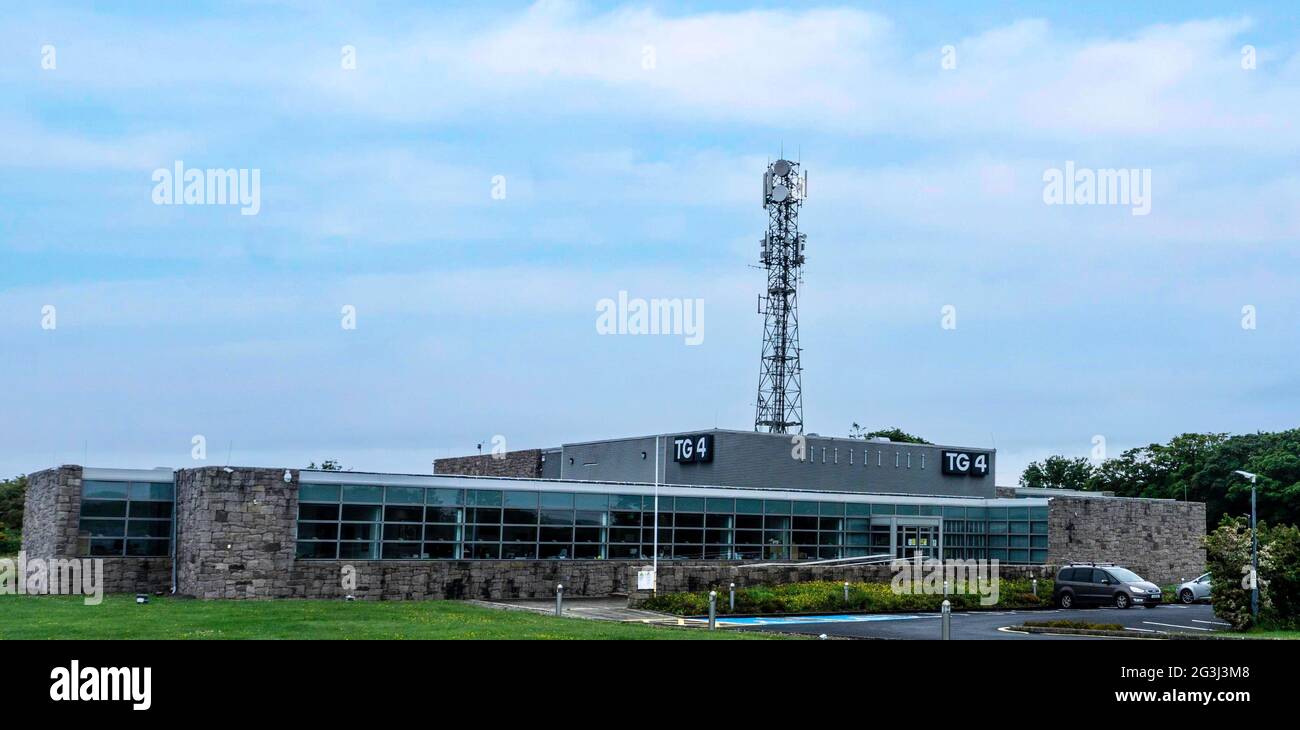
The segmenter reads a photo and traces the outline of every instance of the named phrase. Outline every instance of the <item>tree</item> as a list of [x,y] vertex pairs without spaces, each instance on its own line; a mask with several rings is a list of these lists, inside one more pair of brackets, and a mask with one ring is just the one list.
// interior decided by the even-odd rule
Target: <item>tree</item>
[[851,426],[849,437],[853,438],[872,439],[878,437],[884,437],[894,442],[901,443],[930,444],[931,442],[913,434],[908,433],[896,427],[889,427],[873,431],[867,432],[864,427],[855,422]]
[[1041,462],[1031,462],[1026,468],[1019,481],[1021,487],[1084,490],[1091,488],[1094,468],[1088,459],[1082,457],[1068,458],[1064,456],[1055,455],[1048,457]]
[[319,467],[313,462],[309,463],[308,469],[318,469],[324,471],[345,471],[338,460],[328,459],[330,460],[324,460]]
[[21,539],[25,496],[27,484],[27,476],[19,476],[12,479],[0,481],[0,555],[18,551]]
[[[1225,515],[1243,515],[1249,513],[1251,484],[1234,473],[1237,469],[1259,474],[1257,486],[1259,519],[1277,525],[1300,524],[1300,428],[1286,431],[1231,435],[1223,433],[1185,433],[1174,437],[1167,443],[1131,448],[1092,467],[1083,489],[1114,492],[1117,496],[1201,501],[1206,504],[1208,526],[1218,524]],[[1068,467],[1072,460],[1059,456],[1027,467],[1019,482],[1024,486],[1077,484],[1082,467],[1072,472]],[[1047,467],[1053,459],[1060,460],[1053,471]]]

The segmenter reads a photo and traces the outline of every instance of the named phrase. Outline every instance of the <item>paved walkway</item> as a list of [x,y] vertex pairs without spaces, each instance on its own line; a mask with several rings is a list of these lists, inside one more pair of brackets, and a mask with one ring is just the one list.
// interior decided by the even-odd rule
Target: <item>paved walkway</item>
[[[692,622],[672,615],[627,607],[627,598],[623,596],[610,596],[608,597],[566,597],[563,603],[563,617],[627,622],[660,623],[680,625]],[[523,600],[495,601],[474,600],[469,602],[482,606],[506,610],[521,610],[554,615],[555,607],[555,599],[527,599]]]

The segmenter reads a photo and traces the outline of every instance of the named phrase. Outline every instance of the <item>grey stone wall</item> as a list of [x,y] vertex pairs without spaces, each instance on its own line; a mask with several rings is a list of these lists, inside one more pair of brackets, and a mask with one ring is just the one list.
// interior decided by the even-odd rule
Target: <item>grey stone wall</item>
[[[606,596],[627,591],[628,563],[623,561],[340,561],[296,561],[288,579],[289,596],[297,598],[343,598],[348,595],[367,600],[468,599],[492,600],[554,597],[557,583],[564,586],[566,596]],[[352,570],[354,587],[344,588],[345,567]]]
[[65,465],[29,475],[24,505],[24,517],[22,535],[22,549],[31,558],[71,557],[79,555],[78,542],[79,515],[82,489],[82,466]]
[[[732,562],[689,563],[662,563],[658,565],[657,585],[659,593],[698,592],[710,590],[727,591],[733,581],[738,588],[765,585],[782,585],[815,581],[888,583],[894,576],[889,564],[847,566],[819,565],[781,567],[764,567],[760,565]],[[999,565],[999,577],[1004,579],[1053,577],[1056,573],[1054,566],[1015,566]],[[648,564],[638,564],[628,568],[627,583],[633,589],[629,593],[629,606],[637,607],[653,594],[647,590],[636,590],[638,570],[649,570],[652,566]]]
[[542,478],[542,449],[530,449],[506,452],[497,458],[490,454],[438,459],[434,461],[434,474],[532,478]]
[[139,558],[104,558],[104,593],[165,593],[171,590],[171,560],[165,557]]
[[294,565],[298,501],[298,471],[288,470],[292,481],[284,482],[284,469],[232,468],[207,467],[177,471],[176,496],[178,593],[203,598],[273,598],[289,595],[289,575]]
[[1145,499],[1054,497],[1049,504],[1049,563],[1062,564],[1072,561],[1106,561],[1123,565],[1149,580],[1161,585],[1189,580],[1205,572],[1205,542],[1206,515],[1204,503]]

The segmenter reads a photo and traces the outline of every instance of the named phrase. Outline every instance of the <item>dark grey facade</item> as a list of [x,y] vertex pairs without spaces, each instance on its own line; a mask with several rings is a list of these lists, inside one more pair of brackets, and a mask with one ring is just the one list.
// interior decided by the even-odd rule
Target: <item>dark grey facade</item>
[[[659,484],[847,492],[881,494],[974,497],[995,497],[996,452],[992,449],[927,445],[816,436],[795,436],[718,429],[659,434]],[[489,456],[435,461],[435,473],[478,475],[486,474],[584,481],[655,483],[656,436],[638,437],[574,443],[543,451],[540,470],[505,473],[465,459],[493,459]],[[988,465],[983,476],[944,474],[942,461],[945,451],[984,456]],[[677,462],[674,441],[682,436],[712,436],[712,453],[708,461]],[[497,463],[505,465],[507,459],[497,458]]]

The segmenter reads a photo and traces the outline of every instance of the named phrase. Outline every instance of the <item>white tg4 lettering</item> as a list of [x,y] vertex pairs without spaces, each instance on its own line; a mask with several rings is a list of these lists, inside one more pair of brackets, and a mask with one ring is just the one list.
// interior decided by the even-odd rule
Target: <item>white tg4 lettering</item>
[[80,667],[80,661],[73,659],[68,667],[55,667],[49,675],[53,682],[49,691],[52,701],[132,701],[132,710],[148,710],[151,706],[151,668]]

